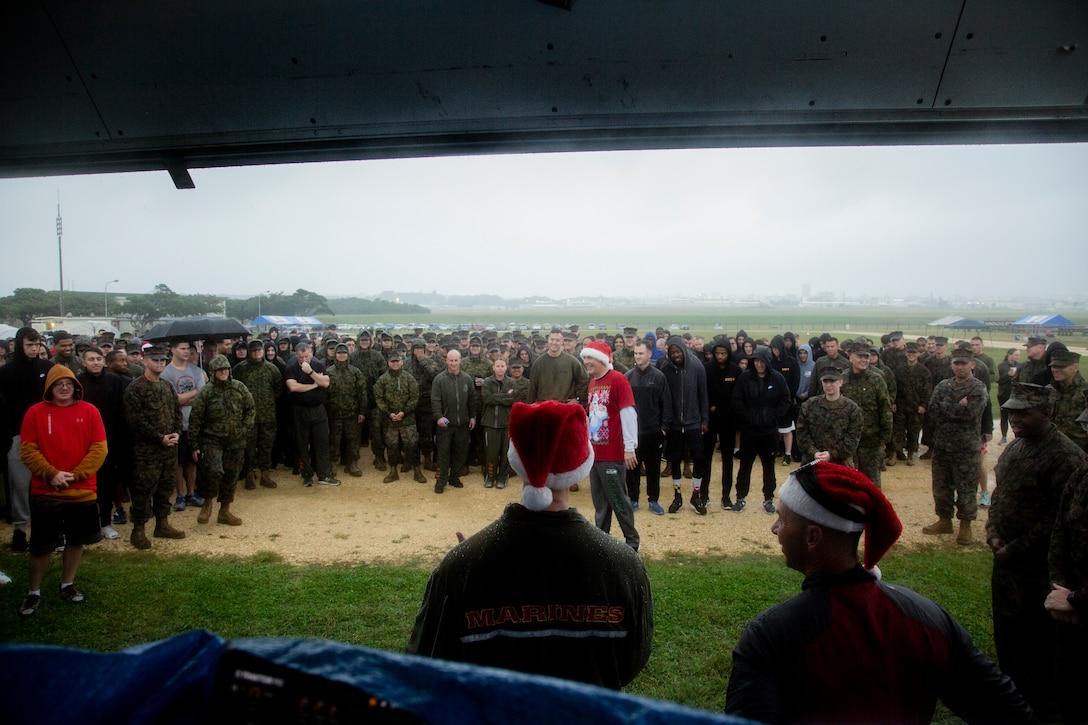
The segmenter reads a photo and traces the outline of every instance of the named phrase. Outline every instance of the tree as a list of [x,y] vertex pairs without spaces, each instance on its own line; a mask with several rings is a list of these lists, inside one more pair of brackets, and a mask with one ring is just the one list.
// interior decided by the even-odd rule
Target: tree
[[6,319],[18,319],[24,327],[30,326],[33,318],[50,315],[56,315],[59,309],[59,302],[58,295],[38,288],[16,288],[10,296],[0,299],[0,309]]
[[319,314],[334,315],[333,311],[329,307],[326,298],[314,292],[299,288],[295,292],[289,299],[289,306],[294,310],[291,314],[297,316],[314,316]]
[[206,295],[180,295],[164,284],[157,284],[150,295],[131,295],[117,312],[129,317],[134,327],[141,331],[147,328],[152,321],[158,319],[200,315],[218,311],[221,305],[218,298]]

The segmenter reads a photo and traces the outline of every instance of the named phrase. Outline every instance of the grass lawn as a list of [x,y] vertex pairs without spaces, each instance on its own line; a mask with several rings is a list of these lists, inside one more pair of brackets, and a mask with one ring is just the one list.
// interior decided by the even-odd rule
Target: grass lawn
[[[0,568],[14,578],[13,584],[0,589],[0,642],[26,642],[69,646],[105,652],[164,638],[199,627],[229,638],[269,636],[323,638],[400,652],[407,641],[429,572],[415,566],[396,567],[288,566],[269,553],[247,558],[211,559],[138,553],[95,552],[92,547],[85,556],[78,581],[88,600],[83,606],[63,603],[54,595],[60,564],[55,560],[47,576],[42,605],[35,616],[21,621],[15,611],[25,592],[26,557],[0,551]],[[647,666],[627,691],[718,712],[723,705],[733,646],[747,624],[758,612],[799,592],[801,576],[785,567],[780,556],[747,555],[739,557],[676,557],[647,562],[655,599],[655,648]],[[993,657],[989,578],[990,556],[984,552],[936,546],[889,555],[880,565],[887,579],[939,601],[969,630],[983,650]]]

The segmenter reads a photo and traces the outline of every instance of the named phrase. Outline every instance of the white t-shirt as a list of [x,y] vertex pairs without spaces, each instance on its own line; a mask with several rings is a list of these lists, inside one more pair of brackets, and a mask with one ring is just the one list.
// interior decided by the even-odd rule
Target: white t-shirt
[[[168,364],[162,374],[161,379],[169,382],[178,395],[201,389],[205,384],[204,374],[201,368],[188,362],[185,369],[179,369],[172,364]],[[181,410],[183,422],[182,430],[187,431],[189,427],[189,418],[192,405],[181,405]]]

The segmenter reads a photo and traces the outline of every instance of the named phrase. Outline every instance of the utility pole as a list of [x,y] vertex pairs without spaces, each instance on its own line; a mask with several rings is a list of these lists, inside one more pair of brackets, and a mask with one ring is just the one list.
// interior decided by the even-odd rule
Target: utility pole
[[62,221],[60,209],[60,193],[58,187],[58,196],[56,225],[58,246],[59,284],[60,282],[59,295],[59,316],[65,317],[63,292],[64,288],[63,273],[62,233]]

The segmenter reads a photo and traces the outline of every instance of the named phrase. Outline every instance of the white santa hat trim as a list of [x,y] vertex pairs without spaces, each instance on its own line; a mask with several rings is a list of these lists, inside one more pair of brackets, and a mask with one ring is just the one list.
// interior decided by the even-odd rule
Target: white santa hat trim
[[584,358],[589,357],[601,362],[612,369],[611,354],[607,344],[595,341],[591,341],[584,346],[580,352],[580,356]]
[[[799,515],[813,522],[832,529],[846,533],[859,532],[864,530],[866,524],[851,521],[830,511],[821,505],[804,490],[793,472],[791,473],[779,491],[780,502]],[[852,506],[860,513],[865,513],[858,506]]]

